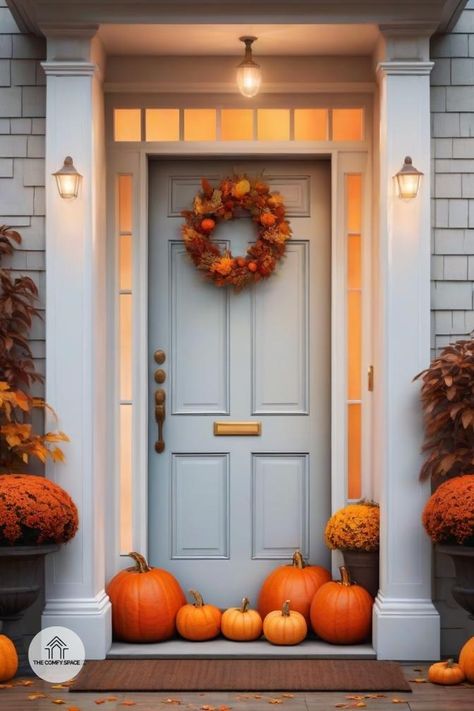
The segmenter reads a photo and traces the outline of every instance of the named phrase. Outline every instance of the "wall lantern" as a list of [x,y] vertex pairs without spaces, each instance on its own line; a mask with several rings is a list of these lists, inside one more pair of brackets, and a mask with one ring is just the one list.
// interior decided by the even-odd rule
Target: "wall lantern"
[[399,192],[399,197],[405,199],[411,199],[416,197],[418,193],[423,173],[418,170],[413,166],[411,156],[406,156],[402,167],[396,174]]
[[259,65],[253,60],[252,53],[252,44],[258,38],[251,36],[243,36],[238,39],[245,44],[245,55],[243,61],[237,66],[237,84],[240,91],[243,95],[250,98],[256,95],[259,90],[261,82],[261,70]]
[[53,174],[56,178],[57,186],[60,196],[65,199],[72,199],[77,198],[82,179],[82,175],[77,171],[70,156],[66,156],[62,168]]

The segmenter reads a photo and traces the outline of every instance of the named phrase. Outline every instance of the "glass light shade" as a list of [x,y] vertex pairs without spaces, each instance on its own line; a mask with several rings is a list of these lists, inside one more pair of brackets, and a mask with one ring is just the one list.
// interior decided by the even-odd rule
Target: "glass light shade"
[[261,82],[261,73],[260,66],[253,60],[252,53],[252,44],[258,38],[251,36],[244,36],[239,38],[245,45],[245,53],[243,61],[237,66],[237,83],[240,93],[249,98],[255,96],[259,90]]
[[400,199],[411,199],[416,197],[418,193],[423,173],[419,171],[413,166],[411,157],[406,156],[402,167],[395,176],[397,180]]
[[53,173],[56,180],[58,191],[61,197],[65,199],[72,199],[77,198],[79,192],[82,176],[76,169],[70,156],[67,156],[61,169]]
[[261,71],[259,66],[252,62],[252,64],[243,63],[237,67],[237,82],[240,93],[248,98],[255,96],[259,91],[261,83]]

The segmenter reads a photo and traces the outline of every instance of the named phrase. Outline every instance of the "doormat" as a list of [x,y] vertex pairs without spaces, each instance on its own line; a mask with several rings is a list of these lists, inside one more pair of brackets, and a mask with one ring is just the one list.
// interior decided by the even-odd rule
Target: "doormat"
[[326,691],[412,691],[398,663],[372,660],[271,659],[122,659],[87,662],[70,689],[79,692],[128,691]]

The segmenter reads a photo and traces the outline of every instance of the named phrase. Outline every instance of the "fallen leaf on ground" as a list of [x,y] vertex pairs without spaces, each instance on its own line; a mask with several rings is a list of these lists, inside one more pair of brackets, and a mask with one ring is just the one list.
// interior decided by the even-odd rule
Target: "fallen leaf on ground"
[[29,694],[27,698],[30,700],[35,700],[41,698],[46,698],[46,696],[44,693],[40,692],[34,692],[36,693]]
[[427,681],[427,679],[423,677],[418,677],[416,678],[408,680],[413,683],[426,683]]
[[51,688],[54,689],[58,689],[69,688],[68,685],[62,683],[58,683],[58,684],[51,685],[50,689]]
[[125,700],[118,705],[122,706],[126,706],[128,707],[136,705],[136,702],[132,700]]
[[31,680],[16,680],[15,683],[15,685],[20,686],[26,686],[24,687],[32,686],[34,682]]
[[67,711],[81,711],[81,709],[79,707],[75,706],[70,706],[72,707],[68,707]]
[[95,704],[98,705],[104,704],[106,702],[106,698],[95,699]]
[[0,684],[0,689],[12,688],[13,686],[13,684]]
[[202,711],[216,711],[215,707],[210,705],[202,705],[201,708]]
[[360,701],[355,704],[356,709],[357,708],[365,707],[368,705],[365,702],[361,701]]
[[218,711],[231,711],[232,707],[225,705],[220,705]]
[[276,698],[272,698],[268,700],[269,705],[270,704],[274,704],[274,705],[278,704],[282,704],[283,703],[282,699]]
[[162,699],[162,703],[169,704],[179,705],[182,703],[181,700],[174,698],[167,698],[163,700]]
[[262,699],[263,697],[262,695],[256,694],[255,694],[253,698],[258,699]]
[[117,696],[110,696],[105,699],[107,700],[105,701],[110,702],[118,700],[118,698]]
[[52,700],[53,705],[54,704],[59,705],[65,704],[65,701],[62,699],[56,699]]
[[283,693],[282,696],[284,698],[294,698],[294,694],[288,693]]
[[342,708],[344,709],[349,708],[349,704],[341,703],[337,703],[339,704],[335,704],[335,708]]
[[396,698],[392,698],[392,703],[396,704],[400,704],[407,703],[407,701],[405,700],[400,699]]
[[363,695],[346,695],[346,697],[345,698],[349,700],[361,700],[365,698]]

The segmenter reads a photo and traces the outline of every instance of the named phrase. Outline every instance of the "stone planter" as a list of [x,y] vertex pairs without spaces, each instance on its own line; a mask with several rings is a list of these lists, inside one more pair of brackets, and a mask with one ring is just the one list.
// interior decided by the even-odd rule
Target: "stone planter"
[[342,551],[345,567],[348,568],[352,581],[363,587],[375,598],[378,592],[379,586],[379,551],[374,552],[351,550]]
[[453,597],[460,606],[469,613],[471,619],[474,619],[474,547],[455,545],[437,545],[436,550],[441,553],[446,554],[450,557],[454,564],[456,580],[454,585],[451,590]]
[[26,651],[24,647],[21,622],[25,612],[37,599],[41,588],[43,563],[45,555],[55,552],[60,548],[57,544],[46,544],[44,545],[22,546],[0,546],[0,619],[2,623],[2,633],[11,638],[15,645],[19,658],[19,673],[26,673],[30,672]]

